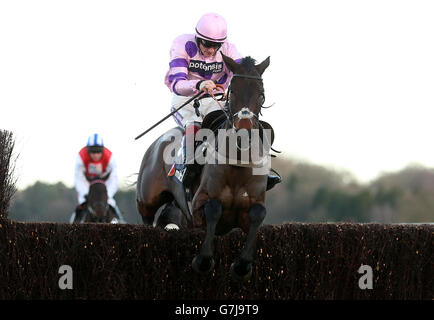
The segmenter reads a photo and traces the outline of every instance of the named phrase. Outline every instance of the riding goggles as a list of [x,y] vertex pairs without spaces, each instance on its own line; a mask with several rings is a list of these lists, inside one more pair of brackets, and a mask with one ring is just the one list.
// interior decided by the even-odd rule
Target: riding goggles
[[222,43],[210,41],[200,38],[199,39],[198,38],[199,42],[200,43],[206,48],[212,48],[219,49],[221,47]]
[[102,153],[103,151],[103,147],[99,146],[88,146],[87,148],[88,152],[92,154],[97,153]]

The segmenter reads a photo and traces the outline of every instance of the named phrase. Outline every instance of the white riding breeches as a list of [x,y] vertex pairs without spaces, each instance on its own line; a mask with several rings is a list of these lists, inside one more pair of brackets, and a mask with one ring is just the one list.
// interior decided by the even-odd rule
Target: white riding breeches
[[[201,123],[206,115],[213,111],[221,109],[218,103],[214,99],[210,97],[211,98],[204,98],[199,100],[200,107],[198,108],[200,115],[198,117],[193,106],[194,100],[187,105],[182,108],[177,112],[173,116],[174,120],[180,127],[185,128],[189,124],[195,122],[199,122]],[[189,97],[174,95],[172,101],[172,105],[171,110],[172,112],[192,97]]]

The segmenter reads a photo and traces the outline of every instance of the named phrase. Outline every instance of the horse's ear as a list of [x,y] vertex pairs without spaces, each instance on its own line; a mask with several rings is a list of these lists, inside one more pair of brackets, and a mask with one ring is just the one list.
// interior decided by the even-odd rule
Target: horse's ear
[[258,65],[256,67],[257,70],[260,75],[262,75],[266,68],[269,66],[270,62],[270,57],[267,58],[262,62]]
[[239,64],[237,63],[231,58],[227,56],[222,53],[221,54],[223,59],[226,65],[231,72],[236,73],[240,73],[236,71],[239,67]]

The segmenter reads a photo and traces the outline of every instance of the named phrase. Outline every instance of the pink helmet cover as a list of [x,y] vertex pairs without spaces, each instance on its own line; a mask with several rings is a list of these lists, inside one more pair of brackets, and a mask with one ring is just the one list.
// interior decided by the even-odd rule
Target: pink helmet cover
[[196,29],[196,36],[203,39],[216,42],[224,42],[227,36],[227,27],[226,22],[224,18],[218,14],[214,13],[207,13],[201,17],[197,24]]

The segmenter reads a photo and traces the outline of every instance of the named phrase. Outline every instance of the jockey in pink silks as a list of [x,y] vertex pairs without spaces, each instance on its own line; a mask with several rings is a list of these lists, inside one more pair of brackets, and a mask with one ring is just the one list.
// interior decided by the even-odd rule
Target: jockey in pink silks
[[[219,51],[239,63],[243,58],[234,45],[227,41],[227,24],[223,17],[215,13],[207,13],[200,18],[195,29],[195,34],[184,34],[178,37],[173,41],[170,51],[170,58],[169,69],[165,77],[165,83],[174,94],[172,101],[172,112],[200,91],[211,92],[217,88],[216,84],[222,85],[226,91],[230,83],[233,74],[226,66]],[[194,165],[186,164],[186,143],[188,135],[193,135],[198,131],[205,116],[214,110],[220,110],[220,105],[211,97],[200,100],[199,116],[195,113],[194,100],[173,115],[175,121],[184,131],[184,136],[182,140],[182,163],[178,163],[171,168],[172,175],[175,168],[180,172],[179,176],[187,188],[193,177],[191,167]],[[280,181],[280,177],[269,175],[269,184],[273,186]]]

